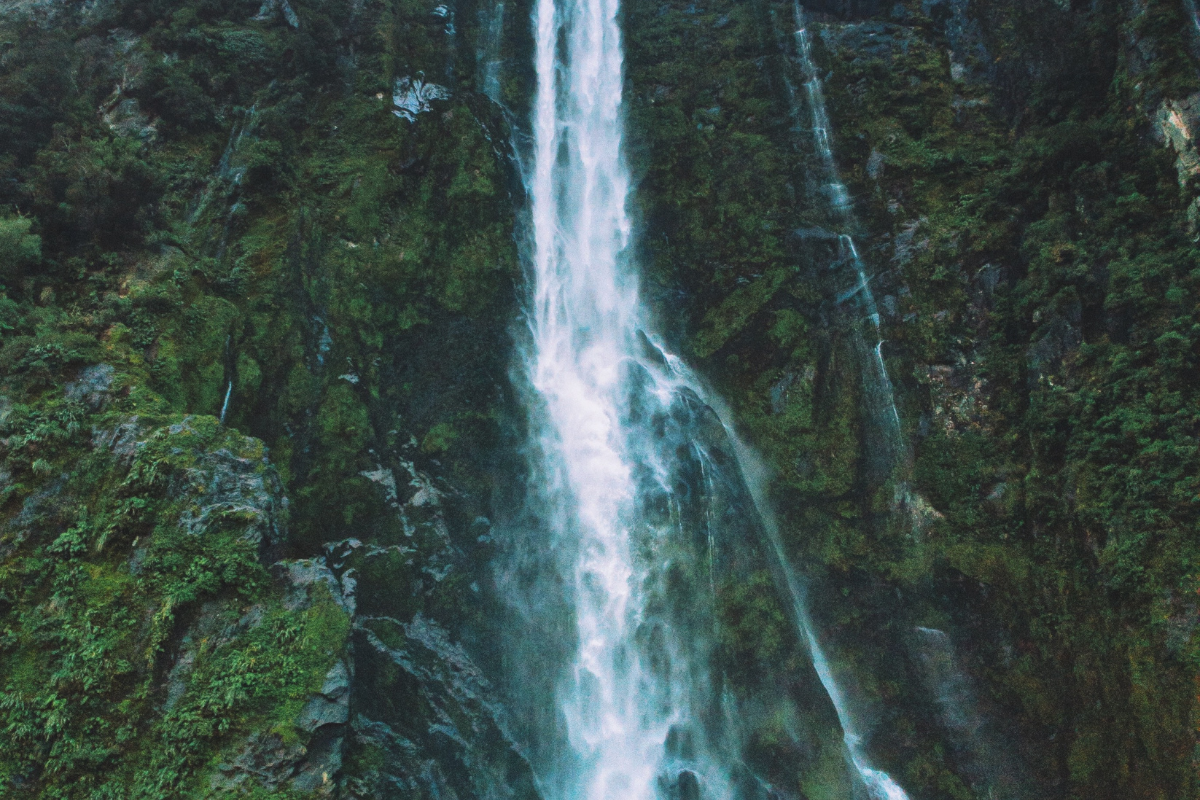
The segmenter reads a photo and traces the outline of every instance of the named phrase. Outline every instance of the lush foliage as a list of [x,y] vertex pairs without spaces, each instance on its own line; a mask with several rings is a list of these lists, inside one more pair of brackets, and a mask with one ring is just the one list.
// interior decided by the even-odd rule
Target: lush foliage
[[[838,270],[839,252],[821,239],[830,222],[796,63],[788,5],[634,4],[631,12],[631,73],[646,248],[660,306],[687,312],[684,342],[735,405],[739,421],[775,469],[774,493],[796,562],[807,564],[828,639],[871,696],[886,698],[874,746],[913,792],[928,797],[964,797],[964,756],[940,748],[936,701],[912,680],[913,625],[944,628],[959,645],[962,662],[979,678],[979,702],[993,717],[1017,721],[1009,750],[1033,775],[1004,778],[1070,797],[1193,796],[1195,730],[1197,507],[1200,485],[1197,281],[1200,261],[1188,212],[1196,187],[1157,129],[1160,103],[1182,100],[1199,87],[1189,27],[1173,4],[1071,6],[988,2],[903,4],[862,22],[826,18],[810,25],[835,127],[835,150],[856,203],[859,240],[882,316],[885,354],[911,450],[891,459],[872,397],[859,306],[844,295],[853,278]],[[754,606],[745,587],[729,600],[738,619]]]
[[[405,519],[383,476],[440,465],[469,490],[450,521],[467,529],[491,491],[485,472],[498,457],[499,413],[515,265],[510,199],[489,126],[505,139],[501,115],[457,81],[447,21],[415,3],[118,2],[99,8],[30,5],[0,20],[0,504],[0,695],[0,794],[36,797],[193,797],[228,789],[218,774],[257,735],[302,752],[311,735],[295,722],[334,662],[348,652],[349,617],[321,581],[298,588],[271,566],[277,559],[321,556],[326,541],[378,536],[392,544],[446,529],[441,510]],[[392,115],[393,81],[418,74],[453,90],[413,122]],[[456,576],[437,588],[445,594],[465,591]],[[256,796],[252,780],[231,790]]]

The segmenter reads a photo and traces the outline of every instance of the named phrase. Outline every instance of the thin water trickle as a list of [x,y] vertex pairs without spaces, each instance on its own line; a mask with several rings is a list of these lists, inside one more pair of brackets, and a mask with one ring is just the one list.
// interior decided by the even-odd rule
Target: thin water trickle
[[232,381],[230,380],[227,385],[227,390],[225,394],[219,416],[219,422],[224,425],[231,398],[232,390]]
[[[807,605],[801,580],[790,565],[776,519],[766,495],[766,487],[768,471],[756,453],[737,436],[736,432],[727,426],[726,432],[732,444],[741,470],[762,522],[763,530],[774,553],[792,609],[794,621],[809,650],[814,669],[834,708],[841,726],[848,759],[860,778],[872,800],[908,800],[907,794],[887,773],[874,767],[864,749],[864,740],[852,709],[834,673],[824,648],[819,639]],[[711,401],[719,408],[719,401]]]
[[482,92],[493,102],[503,106],[501,86],[501,80],[503,64],[502,51],[502,44],[505,16],[505,2],[498,2],[490,8],[481,10],[483,32],[477,55]]
[[[830,134],[831,126],[826,107],[821,79],[812,55],[812,44],[802,6],[794,0],[793,4],[795,52],[804,83],[814,144],[825,182],[824,190],[828,197],[830,207],[842,227],[851,229],[853,221],[853,204],[845,184],[841,181],[833,151]],[[876,342],[872,349],[873,355],[864,373],[872,399],[879,408],[875,415],[885,429],[885,437],[891,447],[898,449],[901,436],[898,411],[895,404],[893,387],[882,357],[883,342],[879,314],[864,263],[850,234],[844,233],[839,235],[839,257],[836,265],[848,265],[855,275],[855,283],[836,298],[839,304],[854,298],[864,312],[863,319],[869,323],[869,332]]]

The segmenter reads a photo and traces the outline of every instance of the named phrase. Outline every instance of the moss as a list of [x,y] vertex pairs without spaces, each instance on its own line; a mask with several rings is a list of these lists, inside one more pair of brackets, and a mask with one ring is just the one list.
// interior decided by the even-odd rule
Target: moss
[[7,283],[14,283],[20,278],[22,271],[40,260],[41,252],[41,237],[29,232],[32,225],[32,219],[19,217],[0,217],[0,279]]
[[[851,671],[897,687],[890,727],[930,738],[927,700],[890,656],[893,631],[912,616],[952,611],[942,624],[968,643],[989,696],[1030,741],[1056,740],[1033,759],[1037,779],[1075,796],[1188,794],[1185,714],[1195,701],[1182,678],[1195,667],[1156,661],[1152,670],[1175,693],[1158,697],[1159,727],[1139,727],[1133,706],[1120,702],[1093,714],[1095,692],[1118,695],[1132,678],[1144,631],[1187,614],[1196,471],[1194,392],[1181,382],[1195,361],[1195,309],[1182,301],[1193,294],[1195,246],[1185,238],[1188,189],[1179,185],[1170,154],[1147,141],[1138,108],[1190,93],[1195,76],[1178,10],[1127,12],[1115,2],[1072,9],[1009,2],[975,4],[948,28],[949,8],[905,5],[861,22],[825,18],[809,25],[833,120],[837,159],[855,202],[858,241],[882,315],[884,351],[912,454],[899,453],[897,472],[879,468],[880,437],[859,367],[864,354],[826,268],[836,257],[820,238],[831,223],[807,170],[814,165],[808,136],[788,130],[787,82],[799,77],[783,58],[790,8],[636,4],[628,8],[631,135],[652,301],[671,310],[671,328],[732,405],[739,426],[769,461],[788,550],[814,575],[817,596],[828,600],[832,640],[848,653]],[[909,742],[874,744],[914,793],[953,798],[972,791],[945,753]],[[1167,648],[1167,629],[1159,627],[1152,647]],[[1170,756],[1151,767],[1149,744]],[[1100,732],[1131,730],[1119,743]],[[1135,50],[1156,55],[1136,64]]]
[[[455,38],[425,6],[393,1],[357,10],[320,0],[290,3],[301,24],[254,17],[242,2],[179,3],[160,15],[144,3],[120,2],[45,26],[16,14],[0,23],[5,50],[0,79],[1,172],[0,387],[4,444],[0,446],[0,596],[4,737],[23,744],[0,757],[1,785],[32,797],[200,796],[210,792],[210,773],[253,733],[273,733],[303,746],[295,715],[346,647],[347,617],[319,585],[298,611],[262,563],[282,555],[315,556],[329,539],[404,540],[405,524],[384,489],[361,474],[438,456],[474,494],[443,511],[457,529],[483,513],[500,430],[508,323],[515,309],[516,261],[509,182],[495,144],[508,136],[453,57],[475,35],[470,19],[458,19]],[[455,92],[412,123],[390,113],[393,80],[422,73]],[[205,482],[218,467],[237,471],[236,486],[261,485],[273,506],[211,507],[228,485]],[[466,577],[455,573],[426,611],[460,620]],[[100,363],[112,368],[111,384],[91,396],[66,397],[63,388]],[[509,55],[529,37],[515,12],[505,25]],[[395,594],[412,594],[421,576],[383,576]],[[525,91],[519,69],[509,95]],[[284,525],[285,493],[294,512]]]
[[[348,618],[322,586],[300,614],[283,607],[277,588],[262,565],[260,536],[270,535],[269,507],[215,506],[207,495],[225,463],[248,465],[266,482],[259,502],[270,501],[270,473],[261,444],[225,429],[212,417],[172,416],[158,420],[125,416],[120,406],[137,401],[117,396],[103,414],[74,409],[100,431],[95,447],[79,441],[81,425],[68,422],[62,434],[76,449],[47,450],[45,444],[54,438],[44,416],[10,414],[4,423],[19,445],[5,452],[5,470],[19,470],[36,445],[40,459],[54,458],[55,468],[31,474],[22,516],[6,513],[5,543],[10,551],[0,576],[6,634],[3,640],[4,730],[17,747],[0,756],[0,771],[6,781],[38,786],[45,797],[163,797],[195,783],[199,771],[237,736],[260,727],[289,731],[304,701],[317,691],[348,633]],[[123,437],[136,436],[138,444],[128,458],[106,448]],[[178,637],[198,625],[204,639],[189,646]],[[188,671],[170,659],[192,646]],[[263,609],[256,622],[239,621],[251,605]],[[58,400],[59,420],[73,405]]]

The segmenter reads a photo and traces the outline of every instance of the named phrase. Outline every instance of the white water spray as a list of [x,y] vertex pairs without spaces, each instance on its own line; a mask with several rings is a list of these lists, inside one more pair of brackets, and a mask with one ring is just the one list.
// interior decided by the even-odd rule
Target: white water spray
[[[529,317],[531,347],[524,366],[538,397],[532,419],[540,447],[543,509],[563,590],[574,614],[576,648],[555,695],[570,754],[554,761],[542,781],[550,800],[651,800],[665,791],[717,800],[731,797],[727,757],[713,756],[722,747],[708,743],[699,718],[723,707],[706,674],[704,647],[689,641],[700,634],[661,624],[651,603],[661,600],[661,558],[674,529],[664,530],[646,511],[655,492],[671,498],[670,473],[644,420],[673,408],[680,397],[701,395],[698,384],[677,357],[667,354],[647,323],[627,254],[632,228],[626,208],[631,183],[622,157],[622,57],[617,0],[538,0],[535,13],[537,92],[533,115],[534,153],[524,173],[531,201],[533,294]],[[874,800],[907,800],[902,790],[885,774],[869,766],[845,701],[816,637],[794,577],[783,560],[777,532],[768,524],[806,643],[843,726],[849,757]],[[707,540],[708,591],[712,593],[716,541]],[[702,480],[708,481],[706,455],[700,451]],[[672,749],[671,738],[686,738],[689,746]]]
[[[632,228],[626,209],[630,181],[622,157],[622,52],[616,0],[539,0],[535,11],[537,91],[534,113],[534,158],[528,175],[533,227],[533,303],[530,316],[533,349],[525,368],[544,405],[545,417],[533,420],[541,430],[549,521],[557,544],[574,558],[562,575],[574,610],[578,642],[574,662],[558,689],[558,703],[573,756],[569,775],[550,776],[547,785],[567,798],[651,800],[668,759],[664,746],[673,727],[688,724],[692,719],[693,665],[674,663],[667,668],[651,663],[636,636],[646,619],[645,596],[651,566],[637,557],[635,539],[645,520],[639,519],[637,469],[646,467],[635,432],[622,424],[630,394],[629,369],[661,377],[660,368],[643,362],[639,331],[644,329],[635,280],[626,267],[625,256]],[[669,403],[668,386],[641,390]],[[704,764],[691,764],[691,780],[707,771]],[[719,777],[708,777],[709,791],[719,783]]]

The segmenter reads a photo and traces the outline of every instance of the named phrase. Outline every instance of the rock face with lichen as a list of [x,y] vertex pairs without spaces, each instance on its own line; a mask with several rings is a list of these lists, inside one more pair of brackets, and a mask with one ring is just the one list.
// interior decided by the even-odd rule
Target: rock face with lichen
[[174,415],[132,385],[132,377],[107,365],[81,368],[63,391],[30,407],[27,383],[5,422],[4,457],[7,493],[26,498],[3,523],[6,674],[8,733],[16,747],[5,753],[5,775],[12,790],[33,794],[64,781],[98,792],[151,796],[202,791],[209,758],[245,764],[246,754],[234,755],[239,737],[257,740],[264,729],[291,753],[252,774],[271,775],[275,786],[315,786],[310,773],[336,771],[338,753],[318,747],[326,728],[311,725],[309,708],[327,692],[319,676],[336,674],[350,625],[349,614],[334,591],[337,583],[309,580],[289,562],[275,562],[287,537],[287,511],[280,480],[260,441],[223,429],[212,417]]
[[[774,470],[771,489],[792,561],[805,565],[816,621],[847,678],[861,687],[872,754],[913,796],[1091,797],[1194,796],[1196,642],[1183,622],[1193,614],[1197,479],[1196,392],[1187,376],[1196,361],[1195,265],[1192,97],[1199,87],[1194,17],[1174,3],[1037,4],[973,0],[889,5],[804,4],[831,122],[833,151],[854,206],[849,230],[833,229],[809,118],[790,5],[627,3],[629,110],[648,290],[678,335],[679,348],[725,397],[739,426]],[[879,312],[882,359],[894,385],[905,450],[885,459],[858,335],[863,314],[840,270],[836,236],[854,235]],[[975,741],[945,720],[925,662],[921,629],[939,632],[973,691],[986,736]],[[1004,743],[984,767],[977,756],[983,741]],[[809,796],[822,794],[810,771],[801,782]],[[800,718],[791,730],[820,727]]]
[[[442,796],[428,765],[437,763],[460,797],[536,795],[519,748],[502,729],[492,690],[457,640],[483,627],[478,597],[487,591],[490,498],[507,458],[507,327],[516,307],[513,214],[503,116],[471,91],[460,92],[452,11],[396,5],[287,2],[254,4],[4,3],[0,19],[7,42],[0,77],[5,113],[0,204],[0,680],[1,795],[18,797],[391,796]],[[406,687],[428,680],[436,699],[415,715],[383,716],[377,699],[402,692],[367,628],[437,631],[437,646],[387,644],[421,662]],[[405,75],[420,75],[413,114],[392,90]],[[462,737],[460,766],[443,763],[447,735]]]

